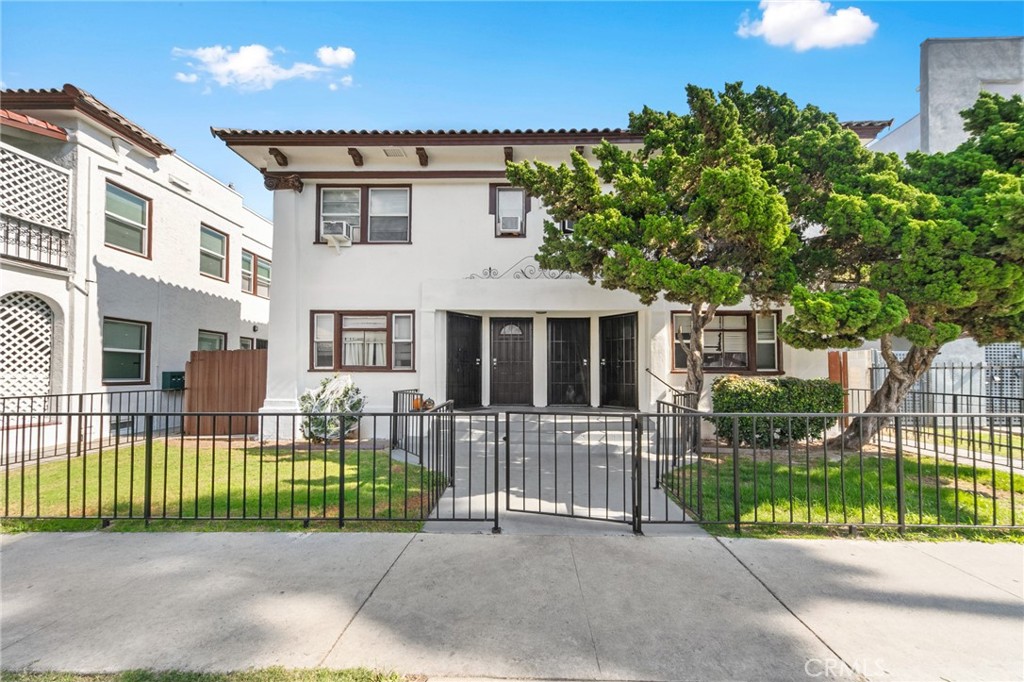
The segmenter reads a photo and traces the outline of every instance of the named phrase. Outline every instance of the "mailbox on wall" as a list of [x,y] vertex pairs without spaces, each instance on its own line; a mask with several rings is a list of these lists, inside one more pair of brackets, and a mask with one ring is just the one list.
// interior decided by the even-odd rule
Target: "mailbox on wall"
[[183,390],[185,387],[185,372],[174,372],[166,371],[162,373],[162,381],[161,388],[164,390]]

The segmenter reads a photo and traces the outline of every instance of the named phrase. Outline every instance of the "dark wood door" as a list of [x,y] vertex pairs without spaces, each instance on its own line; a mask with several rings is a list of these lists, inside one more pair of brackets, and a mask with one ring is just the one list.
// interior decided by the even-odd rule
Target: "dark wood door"
[[451,313],[447,313],[447,399],[453,401],[456,408],[469,408],[481,406],[482,388],[481,352],[482,346],[482,317]]
[[638,405],[637,380],[637,313],[627,314],[600,318],[600,405],[604,406],[636,409]]
[[533,392],[532,379],[532,320],[523,318],[491,318],[491,405],[531,405]]
[[548,405],[590,405],[590,320],[578,318],[549,318],[548,323]]

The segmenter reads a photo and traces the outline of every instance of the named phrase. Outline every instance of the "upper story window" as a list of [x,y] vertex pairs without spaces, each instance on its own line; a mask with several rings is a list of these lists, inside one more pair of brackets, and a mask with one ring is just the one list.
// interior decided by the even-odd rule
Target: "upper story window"
[[150,201],[108,181],[106,185],[105,212],[105,243],[111,247],[148,257],[150,246]]
[[496,191],[496,201],[495,224],[496,236],[514,236],[518,237],[525,236],[526,202],[526,197],[524,189],[499,187]]
[[247,251],[242,250],[241,285],[242,291],[269,299],[271,277],[271,261]]
[[200,240],[200,272],[207,276],[227,281],[227,268],[228,236],[210,227],[203,225],[201,229]]
[[413,312],[370,312],[356,311],[338,312],[311,312],[311,337],[310,360],[311,369],[322,370],[379,371],[400,370],[412,370],[414,353]]
[[321,187],[319,197],[319,216],[317,232],[317,242],[324,242],[322,235],[325,225],[344,222],[351,226],[352,243],[409,243],[411,239],[411,188],[407,186],[353,186],[349,187]]
[[147,383],[149,372],[148,354],[150,323],[104,317],[102,329],[102,382],[107,383]]
[[[778,313],[760,314],[730,311],[718,313],[705,330],[704,339],[704,369],[713,372],[780,372],[780,351],[777,334]],[[672,314],[674,371],[686,371],[686,360],[681,344],[689,343],[692,326],[689,313],[676,312]]]

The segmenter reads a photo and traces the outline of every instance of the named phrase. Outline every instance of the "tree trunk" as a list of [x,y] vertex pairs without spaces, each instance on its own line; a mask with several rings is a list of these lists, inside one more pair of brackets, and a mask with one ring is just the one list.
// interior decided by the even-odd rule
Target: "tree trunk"
[[[874,393],[863,413],[893,413],[898,411],[904,400],[916,382],[926,373],[941,348],[924,348],[913,345],[901,362],[892,351],[892,335],[885,335],[881,341],[881,352],[889,369],[887,376],[881,385]],[[860,416],[853,419],[841,435],[834,438],[829,443],[830,447],[858,450],[871,441],[879,432],[887,418]]]
[[694,305],[690,308],[691,330],[689,343],[681,343],[686,360],[687,373],[685,390],[691,393],[692,407],[696,409],[703,389],[705,373],[703,368],[704,352],[704,330],[714,317],[717,306],[709,306],[706,310],[702,310],[702,306]]

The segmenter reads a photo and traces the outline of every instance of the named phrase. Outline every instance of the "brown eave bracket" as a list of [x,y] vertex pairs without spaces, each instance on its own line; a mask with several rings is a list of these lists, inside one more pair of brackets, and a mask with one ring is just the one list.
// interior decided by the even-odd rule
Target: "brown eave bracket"
[[576,147],[575,145],[575,150],[578,154],[583,155],[585,154],[585,146],[583,145],[577,145]]
[[360,167],[364,165],[364,160],[362,154],[355,148],[349,147],[347,151],[352,158],[355,166]]
[[303,189],[303,183],[299,175],[294,173],[285,175],[272,175],[264,172],[264,185],[266,189],[271,191],[284,190],[292,190],[301,193]]
[[509,146],[504,146],[504,158],[506,163],[511,163],[513,160],[513,147]]
[[276,147],[269,147],[268,152],[275,160],[279,166],[284,167],[288,167],[288,161],[287,156]]
[[428,166],[429,161],[427,153],[424,147],[416,147],[416,153],[419,159],[420,165],[424,167]]

